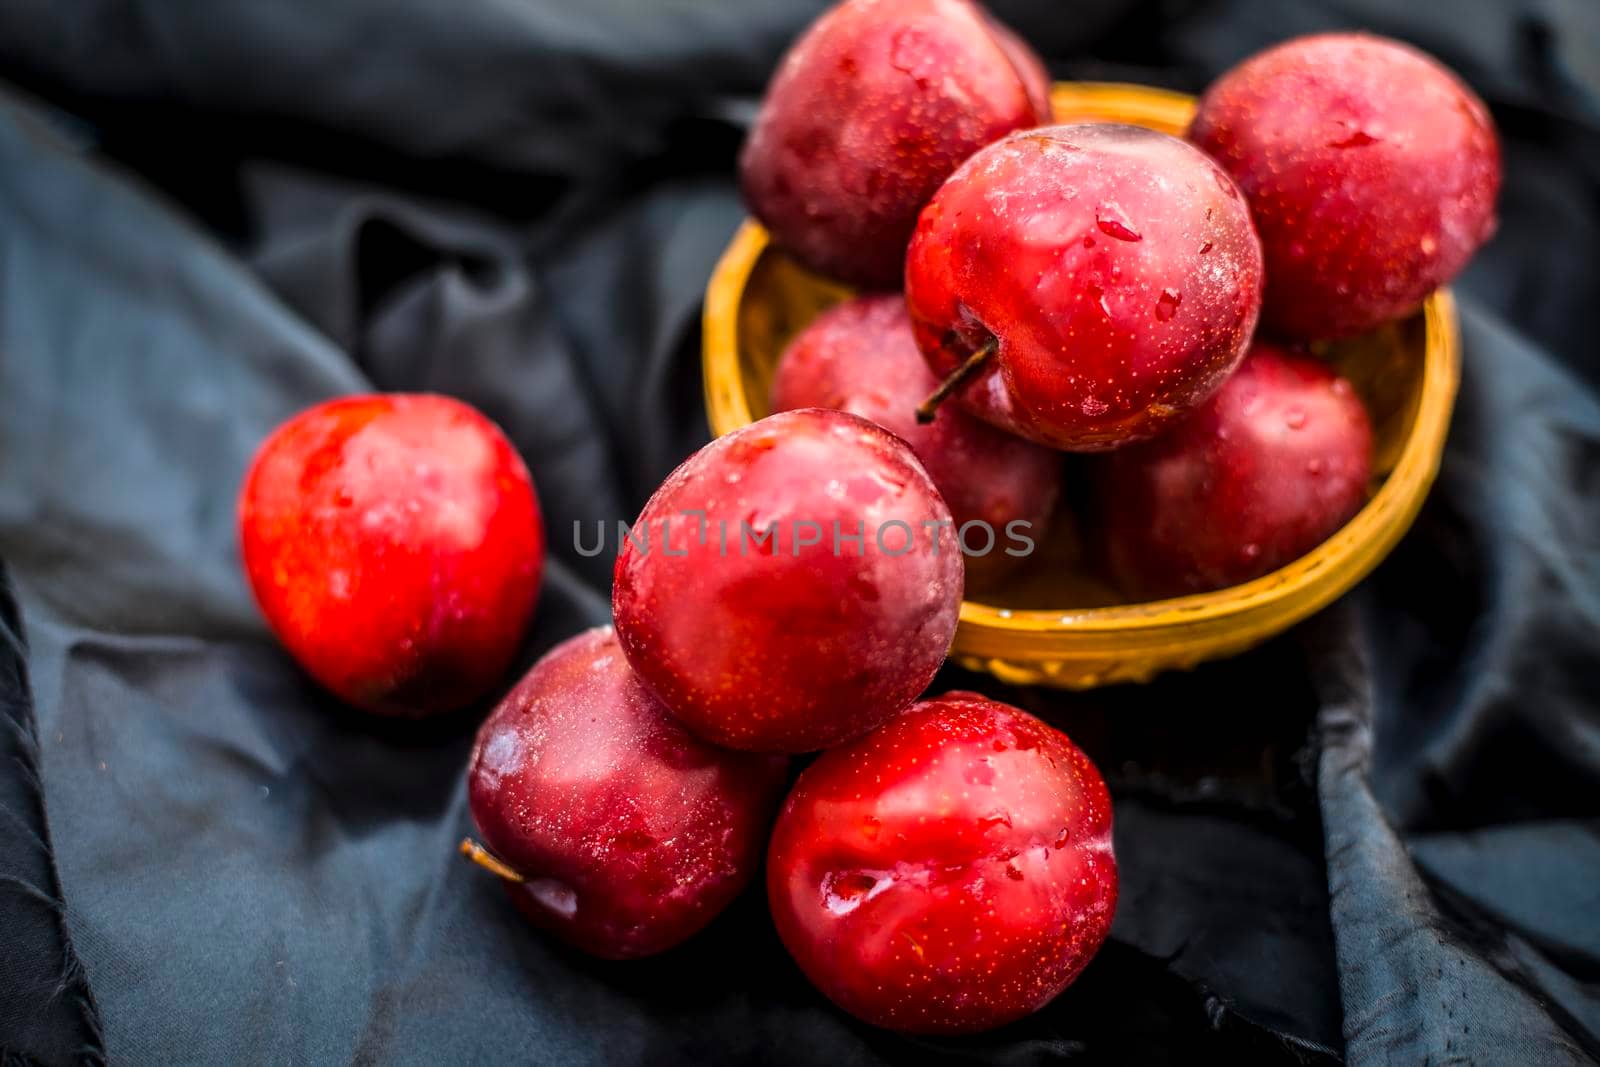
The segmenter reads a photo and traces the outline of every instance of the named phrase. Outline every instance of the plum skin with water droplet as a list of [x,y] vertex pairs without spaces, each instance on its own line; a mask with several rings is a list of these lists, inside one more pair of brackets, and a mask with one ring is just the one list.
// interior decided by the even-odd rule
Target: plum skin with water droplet
[[793,45],[774,76],[740,157],[740,183],[745,202],[780,247],[811,269],[860,287],[883,290],[899,287],[906,245],[921,206],[948,175],[975,150],[1014,129],[1035,125],[1049,118],[1049,84],[1042,63],[1023,42],[969,0],[847,0],[824,13]]
[[1352,388],[1321,360],[1258,341],[1242,365],[1212,400],[1159,438],[1098,459],[1094,479],[1108,566],[1118,585],[1129,595],[1148,598],[1203,592],[1246,582],[1282,567],[1321,544],[1363,506],[1371,473],[1373,437],[1368,414]]
[[496,425],[467,404],[440,395],[357,395],[321,403],[283,422],[261,445],[243,482],[237,514],[244,568],[255,597],[274,634],[309,673],[341,699],[373,713],[413,717],[454,710],[482,697],[507,671],[534,609],[542,574],[545,535],[528,468]]
[[854,743],[827,751],[802,773],[780,812],[768,851],[767,882],[770,907],[781,939],[807,977],[842,1009],[871,1024],[908,1033],[962,1033],[991,1029],[1039,1010],[1074,980],[1100,948],[1112,923],[1118,888],[1109,793],[1096,767],[1064,734],[1018,709],[972,693],[955,692],[919,704]]
[[[778,413],[716,439],[671,473],[645,506],[634,529],[648,531],[645,547],[630,538],[622,543],[614,573],[613,612],[621,645],[644,683],[697,735],[728,748],[802,753],[832,745],[864,732],[909,705],[931,683],[953,640],[963,589],[963,565],[947,505],[907,444],[872,422],[844,412],[812,408]],[[757,530],[775,525],[771,551],[743,537],[742,522]],[[692,509],[705,512],[705,539],[696,536],[701,520],[683,515]],[[817,523],[818,544],[798,545],[817,532],[801,523]],[[862,532],[861,546],[843,538]],[[835,554],[834,521],[841,535]]]
[[659,953],[693,936],[726,907],[759,870],[766,834],[786,780],[787,758],[719,749],[695,738],[640,684],[627,664],[610,626],[579,633],[548,652],[497,706],[479,730],[468,770],[468,800],[474,821],[488,848],[527,880],[505,883],[512,900],[534,925],[597,957],[623,960]]
[[1015,133],[977,153],[957,170],[923,210],[907,256],[906,295],[916,337],[934,373],[943,379],[992,337],[999,347],[982,372],[956,395],[963,407],[1001,428],[1049,446],[1070,451],[1103,451],[1153,436],[1164,426],[1211,395],[1243,356],[1258,316],[1261,280],[1261,251],[1243,199],[1219,167],[1191,145],[1156,131],[1113,123],[1051,127]]
[[1275,336],[1293,340],[1331,339],[1360,333],[1413,311],[1431,291],[1453,279],[1494,231],[1501,167],[1499,143],[1488,110],[1477,96],[1437,60],[1398,42],[1363,34],[1324,34],[1295,39],[1257,54],[1217,79],[1202,97],[1188,137],[1222,163],[1249,200],[1267,260],[1262,327]]
[[[771,389],[773,411],[815,406],[840,409],[870,419],[909,443],[949,506],[957,528],[971,521],[987,522],[996,535],[992,552],[965,556],[967,590],[988,586],[1024,562],[1026,558],[1006,555],[1008,523],[1028,522],[1027,536],[1037,542],[1045,536],[1058,496],[1062,462],[1058,453],[994,428],[952,404],[943,406],[932,423],[919,425],[914,408],[938,386],[913,338],[904,301],[900,294],[874,294],[849,300],[826,311],[792,339],[782,355]],[[975,528],[970,538],[974,549],[985,545],[985,536]]]

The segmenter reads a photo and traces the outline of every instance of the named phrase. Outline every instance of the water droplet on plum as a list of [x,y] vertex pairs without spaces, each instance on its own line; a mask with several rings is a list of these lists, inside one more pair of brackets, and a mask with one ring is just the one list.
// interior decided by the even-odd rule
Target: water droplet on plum
[[1328,147],[1339,149],[1347,149],[1363,147],[1377,143],[1380,139],[1360,129],[1354,129],[1345,136],[1328,142]]
[[1142,240],[1142,235],[1134,228],[1121,207],[1111,200],[1100,204],[1096,210],[1096,221],[1100,230],[1107,235],[1122,241],[1135,242]]
[[555,879],[543,878],[530,880],[524,883],[524,887],[532,898],[545,908],[564,918],[570,918],[576,914],[578,907],[578,897],[576,892],[570,885]]
[[641,829],[635,828],[629,828],[618,834],[615,839],[615,844],[624,850],[638,852],[648,850],[657,844],[655,837]]
[[886,874],[881,876],[862,872],[853,872],[845,874],[830,876],[824,883],[824,906],[834,915],[848,914],[873,897],[889,884],[891,880]]
[[1170,320],[1181,303],[1181,292],[1172,288],[1164,288],[1158,300],[1155,312],[1157,318],[1162,321]]

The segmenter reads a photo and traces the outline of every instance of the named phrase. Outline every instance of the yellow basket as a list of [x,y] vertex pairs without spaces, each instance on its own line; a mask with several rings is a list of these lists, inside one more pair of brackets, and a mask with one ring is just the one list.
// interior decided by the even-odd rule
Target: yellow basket
[[[1214,592],[1154,602],[1122,603],[1084,567],[1071,522],[1061,522],[1019,579],[978,601],[964,600],[951,657],[966,667],[988,672],[1009,683],[1085,688],[1111,683],[1147,680],[1156,673],[1236,654],[1269,638],[1320,609],[1352,587],[1389,553],[1412,523],[1437,473],[1461,371],[1455,306],[1448,289],[1432,294],[1417,315],[1366,336],[1326,347],[1321,352],[1349,378],[1369,409],[1376,437],[1374,492],[1365,508],[1323,544],[1285,567],[1254,581]],[[726,250],[708,285],[704,313],[704,381],[710,426],[718,436],[764,416],[774,367],[790,337],[824,309],[849,296],[851,290],[807,272],[770,247],[764,229],[747,220]],[[1057,121],[1119,121],[1181,135],[1193,114],[1193,97],[1133,85],[1059,82],[1052,96]]]

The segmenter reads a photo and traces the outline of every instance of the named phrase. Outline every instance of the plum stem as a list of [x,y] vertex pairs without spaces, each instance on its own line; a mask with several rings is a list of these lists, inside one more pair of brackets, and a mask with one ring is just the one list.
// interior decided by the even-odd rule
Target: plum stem
[[939,406],[957,389],[973,376],[996,352],[998,345],[997,338],[992,337],[977,349],[953,372],[946,378],[932,394],[916,408],[916,419],[919,424],[928,424],[934,420]]
[[504,879],[518,883],[524,883],[525,877],[510,867],[483,847],[470,838],[465,838],[460,842],[459,851],[482,868]]

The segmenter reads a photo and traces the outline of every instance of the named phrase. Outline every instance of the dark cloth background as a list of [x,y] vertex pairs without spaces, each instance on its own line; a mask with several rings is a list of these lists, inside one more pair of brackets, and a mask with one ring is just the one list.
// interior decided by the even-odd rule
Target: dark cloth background
[[0,0],[0,687],[0,1063],[267,1063],[1160,1062],[1569,1063],[1600,1055],[1600,4],[1585,0],[1495,2],[1016,0],[995,7],[1038,45],[1059,78],[1119,78],[1194,90],[1245,54],[1298,31],[1361,26],[1417,42],[1464,74],[1492,104],[1507,149],[1501,232],[1460,282],[1465,373],[1444,471],[1412,534],[1370,580],[1320,617],[1248,656],[1124,691],[1003,694],[1064,727],[1112,780],[1124,891],[1111,941],[1077,984],[1039,1016],[980,1038],[904,1040],[853,1023],[808,987],[777,943],[758,892],[748,894],[700,939],[650,962],[597,964],[535,935],[452,846],[469,828],[461,772],[480,709],[418,727],[360,719],[311,687],[269,637],[248,597],[234,544],[234,494],[252,450],[275,423],[314,401],[367,388],[444,391],[475,403],[503,425],[531,464],[549,524],[552,562],[523,661],[608,614],[609,561],[575,555],[572,522],[632,517],[659,479],[706,437],[698,376],[698,301],[714,260],[741,217],[731,177],[741,128],[780,50],[821,5],[780,0],[140,0]]

